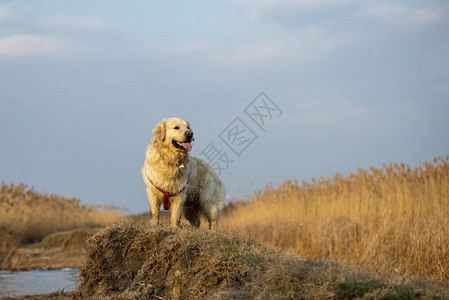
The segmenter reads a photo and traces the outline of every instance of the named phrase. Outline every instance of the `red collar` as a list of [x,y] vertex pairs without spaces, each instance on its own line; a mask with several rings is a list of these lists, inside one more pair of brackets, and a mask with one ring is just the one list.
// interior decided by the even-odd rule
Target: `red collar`
[[170,207],[170,202],[169,204],[168,199],[170,196],[174,196],[178,194],[179,194],[184,191],[187,186],[187,184],[179,191],[175,193],[171,193],[163,190],[154,184],[150,178],[146,175],[150,183],[159,191],[164,194],[164,210],[168,210]]

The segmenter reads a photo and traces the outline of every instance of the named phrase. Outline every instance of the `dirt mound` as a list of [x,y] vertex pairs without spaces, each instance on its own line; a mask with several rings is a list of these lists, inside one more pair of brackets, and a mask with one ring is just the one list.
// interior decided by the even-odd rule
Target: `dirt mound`
[[163,297],[180,297],[186,299],[191,299],[236,287],[240,287],[251,278],[250,268],[241,261],[233,259],[232,252],[237,250],[229,246],[227,241],[220,241],[208,234],[200,231],[176,230],[160,228],[153,228],[137,227],[129,225],[119,225],[100,232],[87,242],[88,246],[86,250],[86,264],[80,271],[80,275],[83,279],[79,289],[84,296],[97,296],[121,293],[131,296],[150,297],[156,295]]
[[74,230],[70,235],[70,236],[63,241],[62,246],[61,246],[63,250],[68,248],[69,247],[79,247],[83,245],[87,239],[93,235],[93,233],[87,231],[79,230]]
[[78,230],[54,233],[46,237],[38,243],[27,245],[20,245],[18,237],[15,241],[12,235],[0,230],[0,268],[10,270],[23,270],[33,268],[47,269],[68,268],[80,268],[83,264],[83,245],[88,238],[95,234],[89,231],[97,232],[97,229],[88,229],[91,231],[85,230]]
[[300,258],[280,253],[251,240],[239,238],[230,234],[212,233],[199,230],[183,229],[152,228],[126,224],[120,224],[102,230],[88,240],[85,252],[85,264],[80,270],[80,281],[77,296],[83,298],[158,299],[287,299],[291,298],[312,299],[347,299],[356,298],[378,299],[406,294],[412,299],[436,295],[425,287],[417,292],[416,283],[413,288],[410,283],[392,283],[371,275],[362,274],[333,263]]

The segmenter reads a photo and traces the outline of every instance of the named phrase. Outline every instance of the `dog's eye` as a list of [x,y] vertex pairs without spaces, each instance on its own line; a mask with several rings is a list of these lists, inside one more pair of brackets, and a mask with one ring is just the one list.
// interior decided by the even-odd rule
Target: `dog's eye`
[[175,126],[174,129],[177,130],[179,129],[179,126]]

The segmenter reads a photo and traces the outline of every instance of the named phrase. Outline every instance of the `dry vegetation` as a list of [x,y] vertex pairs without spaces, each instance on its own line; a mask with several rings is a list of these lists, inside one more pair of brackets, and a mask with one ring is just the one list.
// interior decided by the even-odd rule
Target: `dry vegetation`
[[312,183],[292,181],[283,182],[277,189],[270,184],[262,191],[257,191],[248,199],[244,199],[222,218],[221,229],[247,235],[253,238],[306,257],[321,258],[353,264],[385,274],[396,274],[417,277],[446,284],[449,280],[449,158],[438,157],[431,163],[425,163],[413,169],[401,164],[393,163],[380,169],[372,168],[368,171],[360,168],[357,173],[344,177],[338,173],[332,178],[312,179]]
[[74,297],[94,299],[353,299],[430,299],[435,296],[444,296],[444,292],[435,289],[424,283],[398,279],[389,279],[353,271],[336,263],[308,259],[304,259],[278,252],[250,239],[243,239],[227,233],[217,234],[212,232],[190,228],[174,230],[166,227],[147,227],[134,224],[118,224],[102,230],[88,241],[85,252],[86,261],[80,272],[80,283],[77,291],[70,295]]
[[25,244],[39,241],[49,234],[61,231],[90,227],[104,226],[114,221],[118,221],[122,218],[114,207],[95,207],[81,204],[79,199],[69,199],[56,195],[48,195],[39,193],[23,184],[17,185],[9,185],[2,183],[0,191],[0,266],[4,260],[11,252],[15,248],[21,244]]
[[[162,214],[161,227],[143,227],[150,219],[145,215],[128,218],[125,224],[119,223],[103,229],[96,234],[81,231],[59,232],[66,230],[103,226],[121,218],[114,208],[103,208],[81,205],[79,200],[40,194],[22,184],[18,186],[2,184],[0,192],[0,267],[4,256],[20,244],[43,240],[30,248],[63,243],[54,257],[72,247],[78,246],[90,235],[84,251],[84,264],[80,270],[79,286],[75,292],[33,296],[29,299],[312,299],[449,299],[448,284],[449,278],[449,157],[439,157],[412,170],[408,166],[391,164],[380,169],[362,170],[345,177],[337,173],[333,178],[312,179],[312,183],[288,181],[275,188],[271,185],[236,203],[225,211],[220,224],[221,233],[192,229],[185,221],[180,229],[169,229],[169,213]],[[348,267],[346,263],[359,266],[359,269],[372,270],[389,276],[368,274]],[[264,241],[280,249],[301,255],[295,256],[267,247],[254,240]],[[418,277],[441,284],[445,290],[415,279]],[[238,238],[234,233],[248,236]]]

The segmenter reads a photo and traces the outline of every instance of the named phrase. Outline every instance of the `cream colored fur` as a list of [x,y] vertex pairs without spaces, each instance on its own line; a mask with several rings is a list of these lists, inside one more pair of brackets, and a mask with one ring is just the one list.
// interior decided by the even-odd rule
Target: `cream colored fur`
[[177,194],[169,198],[171,214],[171,227],[178,227],[182,214],[193,226],[200,227],[200,217],[203,216],[208,220],[210,229],[216,229],[220,213],[223,207],[225,194],[223,185],[211,166],[199,158],[191,157],[186,149],[178,148],[173,144],[173,140],[187,143],[193,140],[193,133],[188,122],[179,118],[163,119],[153,131],[154,137],[148,145],[145,156],[145,162],[142,170],[142,174],[149,200],[152,218],[151,223],[155,225],[159,223],[159,213],[160,207],[164,200],[164,194],[155,187],[156,186],[164,191]]

